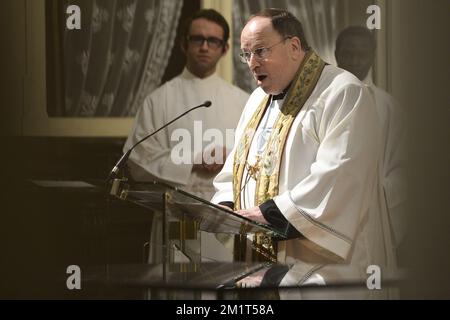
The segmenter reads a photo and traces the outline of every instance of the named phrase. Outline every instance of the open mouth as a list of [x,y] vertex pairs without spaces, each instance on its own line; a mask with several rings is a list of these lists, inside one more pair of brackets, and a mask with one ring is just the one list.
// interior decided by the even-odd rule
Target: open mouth
[[258,75],[256,78],[257,80],[261,82],[266,78],[267,78],[267,75]]

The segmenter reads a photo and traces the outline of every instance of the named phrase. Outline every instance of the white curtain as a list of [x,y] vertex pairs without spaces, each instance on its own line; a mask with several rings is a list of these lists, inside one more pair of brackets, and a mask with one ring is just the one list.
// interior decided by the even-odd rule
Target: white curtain
[[56,116],[75,117],[122,117],[133,116],[146,95],[158,87],[165,70],[173,47],[182,6],[182,0],[161,1],[155,0],[65,0],[61,8],[65,9],[69,5],[78,5],[81,10],[81,30],[69,30],[65,28],[63,42],[63,78],[65,90],[65,106],[56,111]]
[[245,22],[250,15],[259,11],[265,8],[279,8],[286,9],[299,19],[303,26],[306,38],[310,46],[328,63],[335,64],[334,51],[334,42],[339,31],[337,18],[338,0],[261,0],[257,1],[241,0],[234,0],[233,5],[233,19],[234,37],[233,41],[234,49],[234,82],[243,89],[249,92],[253,91],[256,86],[255,82],[249,73],[247,65],[241,63],[238,56],[240,52],[240,35]]

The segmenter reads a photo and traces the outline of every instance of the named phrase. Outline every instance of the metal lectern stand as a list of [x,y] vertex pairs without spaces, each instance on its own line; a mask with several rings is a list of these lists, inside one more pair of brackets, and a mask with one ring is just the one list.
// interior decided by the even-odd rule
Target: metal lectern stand
[[[285,235],[267,225],[261,224],[241,216],[231,211],[182,190],[160,182],[136,183],[131,185],[125,180],[115,179],[111,190],[111,194],[121,199],[126,200],[160,213],[154,220],[151,238],[149,262],[155,263],[194,262],[201,262],[202,258],[199,231],[235,235],[244,235],[260,232],[279,239],[284,239]],[[177,260],[177,255],[180,251],[188,260],[183,261]]]

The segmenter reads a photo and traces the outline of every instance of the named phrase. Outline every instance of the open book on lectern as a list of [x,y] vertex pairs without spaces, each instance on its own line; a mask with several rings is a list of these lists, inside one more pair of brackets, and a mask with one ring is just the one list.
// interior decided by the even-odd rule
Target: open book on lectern
[[172,217],[179,219],[190,219],[197,222],[200,230],[213,233],[244,234],[250,234],[258,232],[263,232],[271,236],[281,239],[287,239],[286,234],[268,225],[259,223],[237,214],[231,210],[227,209],[175,187],[159,182],[147,182],[143,183],[136,183],[130,186],[127,197],[128,200],[149,208],[167,212]]

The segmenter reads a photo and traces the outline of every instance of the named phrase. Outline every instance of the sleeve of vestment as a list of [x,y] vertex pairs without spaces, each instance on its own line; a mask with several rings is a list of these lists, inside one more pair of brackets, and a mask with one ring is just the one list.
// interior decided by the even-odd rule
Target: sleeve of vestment
[[349,256],[353,242],[368,210],[377,180],[377,169],[380,146],[380,134],[379,123],[373,101],[367,89],[356,83],[348,83],[341,85],[336,85],[320,97],[317,102],[322,111],[317,113],[316,128],[318,143],[315,159],[310,166],[310,172],[290,189],[277,196],[273,200],[284,216],[300,233],[315,244],[345,260]]
[[[175,164],[171,157],[170,131],[165,128],[136,147],[131,154],[129,164],[133,178],[140,181],[145,181],[155,178],[172,183],[183,185],[187,184],[192,170],[192,164]],[[128,150],[132,145],[147,135],[155,131],[173,119],[166,119],[166,112],[165,90],[159,89],[146,98],[143,105],[137,113],[132,131],[124,147],[124,151]]]

